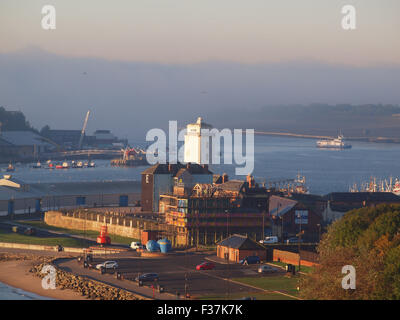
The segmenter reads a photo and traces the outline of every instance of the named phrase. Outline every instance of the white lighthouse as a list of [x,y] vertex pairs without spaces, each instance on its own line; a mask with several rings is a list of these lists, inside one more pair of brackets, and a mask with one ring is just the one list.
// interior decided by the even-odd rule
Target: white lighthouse
[[[196,123],[188,124],[184,140],[184,163],[210,164],[212,158],[211,137],[211,133],[209,132],[212,128],[212,126],[204,122],[202,118],[199,116]],[[207,129],[206,132],[202,131],[202,129]]]

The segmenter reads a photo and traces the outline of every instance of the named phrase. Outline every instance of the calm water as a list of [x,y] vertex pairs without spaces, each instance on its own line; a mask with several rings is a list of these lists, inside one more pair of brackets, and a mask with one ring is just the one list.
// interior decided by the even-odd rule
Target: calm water
[[0,282],[0,300],[49,300],[49,298],[44,297],[37,295],[33,293],[27,292],[23,290],[9,286]]
[[[281,137],[255,136],[255,164],[254,175],[258,182],[281,179],[293,178],[299,173],[306,177],[307,185],[312,193],[321,194],[337,191],[348,191],[350,186],[354,184],[368,181],[372,175],[377,178],[400,177],[400,145],[392,144],[385,144],[352,142],[353,148],[346,150],[327,150],[315,148],[315,140]],[[127,180],[140,180],[140,173],[146,167],[128,168],[111,167],[107,160],[96,160],[96,168],[73,169],[63,170],[33,169],[28,165],[17,165],[13,176],[28,183],[41,182],[84,181]],[[235,167],[231,165],[218,165],[211,168],[214,173],[221,173],[226,172],[230,177],[234,176]]]

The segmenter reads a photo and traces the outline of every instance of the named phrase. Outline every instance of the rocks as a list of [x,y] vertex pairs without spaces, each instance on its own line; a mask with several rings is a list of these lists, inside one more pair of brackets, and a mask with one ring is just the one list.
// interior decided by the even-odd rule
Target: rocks
[[[79,276],[70,273],[62,270],[53,265],[57,269],[56,284],[57,288],[64,289],[71,289],[90,299],[109,300],[138,300],[137,296],[125,290],[117,288],[92,280]],[[38,277],[42,278],[46,275],[41,273],[41,271],[46,264],[51,264],[51,262],[46,262],[36,265],[31,268],[30,272],[34,273]]]

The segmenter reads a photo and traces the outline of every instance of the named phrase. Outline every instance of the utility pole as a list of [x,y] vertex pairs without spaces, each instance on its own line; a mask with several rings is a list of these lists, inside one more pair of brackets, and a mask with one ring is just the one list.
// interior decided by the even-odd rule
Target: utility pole
[[228,246],[228,250],[227,261],[228,259],[227,266],[227,300],[229,300],[230,294],[230,250],[229,235],[229,210],[225,210],[226,218],[227,236]]

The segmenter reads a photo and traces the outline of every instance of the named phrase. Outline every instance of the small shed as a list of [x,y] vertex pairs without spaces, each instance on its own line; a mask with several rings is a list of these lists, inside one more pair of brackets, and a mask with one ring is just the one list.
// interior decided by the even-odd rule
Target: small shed
[[234,234],[225,239],[221,240],[217,245],[217,256],[220,258],[235,262],[239,262],[240,260],[245,258],[249,256],[259,256],[260,260],[265,261],[267,252],[266,248],[262,245],[252,240],[246,236],[238,234]]

